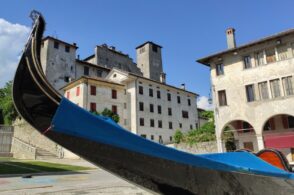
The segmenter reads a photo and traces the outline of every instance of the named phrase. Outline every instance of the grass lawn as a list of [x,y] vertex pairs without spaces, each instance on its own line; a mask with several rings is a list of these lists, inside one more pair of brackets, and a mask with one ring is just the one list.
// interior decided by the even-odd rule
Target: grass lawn
[[0,174],[19,174],[32,173],[53,172],[75,171],[89,170],[93,168],[79,166],[75,166],[62,164],[52,163],[37,161],[0,161]]

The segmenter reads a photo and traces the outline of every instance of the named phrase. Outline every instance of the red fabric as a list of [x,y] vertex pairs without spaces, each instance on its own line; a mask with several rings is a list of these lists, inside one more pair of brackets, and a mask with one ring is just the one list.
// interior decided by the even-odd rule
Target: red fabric
[[264,139],[265,147],[268,148],[294,148],[294,132],[288,132],[284,133],[274,134],[264,135]]

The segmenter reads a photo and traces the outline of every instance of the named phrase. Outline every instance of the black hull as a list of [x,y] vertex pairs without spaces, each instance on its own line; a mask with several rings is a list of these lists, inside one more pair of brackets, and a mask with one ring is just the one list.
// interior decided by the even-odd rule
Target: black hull
[[[93,141],[79,137],[53,131],[49,129],[44,135],[55,142],[72,151],[78,155],[106,170],[118,176],[144,188],[160,194],[294,194],[294,181],[281,178],[235,172],[228,172],[198,167],[132,151],[122,148],[100,142]],[[61,97],[48,83],[44,75],[41,71],[40,60],[40,45],[45,23],[41,15],[36,14],[35,23],[31,37],[25,49],[16,72],[13,87],[13,97],[15,105],[20,115],[37,130],[42,133],[51,126],[53,118],[59,106]]]

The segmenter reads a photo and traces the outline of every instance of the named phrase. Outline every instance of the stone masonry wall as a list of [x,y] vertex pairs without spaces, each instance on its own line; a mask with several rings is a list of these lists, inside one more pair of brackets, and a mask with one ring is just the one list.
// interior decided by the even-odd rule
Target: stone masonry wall
[[23,141],[24,142],[34,146],[42,148],[58,156],[57,152],[58,146],[56,143],[50,140],[46,137],[40,133],[27,123],[26,121],[22,120],[17,120],[14,124],[14,137],[15,137]]
[[196,154],[203,154],[212,153],[216,153],[218,152],[217,147],[217,143],[216,141],[213,141],[209,142],[203,142],[195,144],[191,146],[190,145],[185,143],[175,144],[175,147],[176,149],[191,153]]

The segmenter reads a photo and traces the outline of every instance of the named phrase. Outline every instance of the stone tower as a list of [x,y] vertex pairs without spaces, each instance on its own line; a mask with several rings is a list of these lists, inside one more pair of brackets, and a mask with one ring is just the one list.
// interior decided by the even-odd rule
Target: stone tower
[[41,61],[43,70],[48,80],[55,89],[58,90],[69,82],[75,79],[75,73],[76,65],[75,67],[76,54],[76,50],[78,47],[74,44],[70,44],[54,38],[49,36],[44,38],[42,43],[41,50]]
[[[142,71],[144,77],[161,82],[165,82],[165,73],[164,75],[163,71],[162,60],[161,49],[162,47],[152,42],[148,41],[136,47],[137,61],[137,66],[141,69],[141,73]],[[164,78],[160,78],[163,77],[164,77]]]

